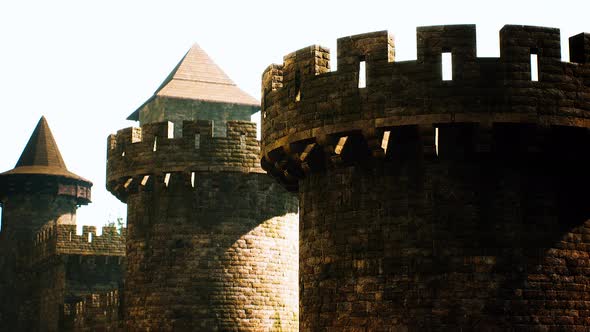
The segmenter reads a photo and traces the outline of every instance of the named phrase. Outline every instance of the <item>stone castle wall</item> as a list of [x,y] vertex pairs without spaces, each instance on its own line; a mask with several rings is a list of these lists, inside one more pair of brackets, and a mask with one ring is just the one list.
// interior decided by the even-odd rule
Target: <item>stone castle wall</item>
[[227,122],[226,137],[214,137],[211,121],[184,121],[181,138],[174,138],[172,123],[145,124],[140,128],[125,129],[109,138],[107,186],[120,199],[128,204],[127,272],[124,298],[126,326],[129,331],[199,329],[203,330],[296,331],[298,323],[297,262],[297,199],[265,176],[259,166],[259,146],[254,122],[232,121]]
[[[590,179],[586,172],[590,159],[579,147],[590,144],[590,68],[587,61],[590,50],[587,34],[572,37],[571,63],[561,62],[559,30],[539,27],[507,26],[500,31],[501,58],[476,58],[475,26],[418,27],[418,60],[393,63],[394,43],[385,31],[338,39],[338,71],[329,72],[329,50],[315,45],[287,55],[282,65],[271,65],[263,75],[263,113],[262,166],[288,189],[300,193],[300,325],[302,331],[330,330],[413,331],[444,330],[572,330],[590,327],[589,287],[590,209],[584,198]],[[453,80],[441,80],[442,52],[452,52]],[[539,82],[531,81],[530,53],[539,55]],[[359,62],[366,61],[366,88],[359,88]]]
[[125,257],[125,247],[126,229],[124,228],[119,232],[116,227],[106,226],[102,227],[102,235],[97,235],[96,226],[82,226],[82,234],[77,235],[77,225],[55,225],[50,223],[41,228],[34,236],[31,256],[32,264],[43,260],[52,255],[100,255],[121,257]]
[[102,331],[106,332],[121,331],[125,330],[122,328],[120,295],[120,290],[112,290],[107,292],[87,294],[78,300],[63,304],[63,322],[62,329],[70,331]]

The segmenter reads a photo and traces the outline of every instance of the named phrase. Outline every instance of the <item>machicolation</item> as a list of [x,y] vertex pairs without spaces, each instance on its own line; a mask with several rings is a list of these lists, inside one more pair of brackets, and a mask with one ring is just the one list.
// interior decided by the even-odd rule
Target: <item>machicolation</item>
[[[394,62],[394,42],[386,31],[370,33],[338,39],[338,71],[330,72],[330,51],[320,46],[313,46],[296,51],[286,56],[282,65],[272,65],[263,73],[263,129],[262,150],[264,155],[263,166],[292,188],[296,188],[295,179],[310,165],[301,157],[312,158],[313,144],[336,147],[341,137],[362,135],[372,153],[384,156],[384,133],[396,127],[412,126],[419,130],[427,153],[434,153],[435,127],[451,124],[463,124],[478,132],[472,143],[472,148],[484,149],[490,145],[490,131],[494,124],[527,124],[547,128],[554,126],[589,128],[590,124],[587,113],[590,109],[590,38],[584,33],[570,38],[570,62],[562,62],[559,29],[527,26],[505,26],[500,32],[500,58],[476,58],[476,31],[473,25],[422,27],[417,29],[417,61]],[[452,81],[442,81],[441,55],[444,51],[452,54]],[[531,81],[530,54],[538,54],[539,81]],[[366,88],[358,88],[360,61],[366,61]],[[284,168],[271,166],[278,162]],[[534,139],[532,135],[526,135],[525,139]],[[303,169],[292,163],[305,165]]]
[[213,122],[209,120],[183,121],[181,137],[174,138],[174,125],[170,122],[151,123],[145,124],[140,128],[126,128],[108,137],[108,172],[107,185],[109,189],[117,192],[148,185],[157,179],[161,182],[178,181],[192,187],[200,179],[194,177],[201,172],[224,172],[228,171],[264,173],[259,164],[259,143],[256,138],[256,124],[248,121],[227,121],[226,137],[213,137]]
[[[284,56],[284,64],[272,65],[262,74],[262,167],[289,190],[299,194],[300,281],[300,331],[334,330],[409,331],[474,330],[478,331],[547,330],[585,330],[590,324],[590,270],[587,263],[590,256],[590,207],[587,202],[590,156],[584,148],[590,143],[590,35],[582,34],[570,38],[570,62],[562,62],[559,29],[509,25],[500,30],[500,58],[476,58],[476,33],[474,25],[422,27],[417,29],[417,61],[394,62],[394,41],[385,31],[340,38],[337,43],[338,71],[330,71],[330,51],[320,46],[311,46]],[[443,53],[451,53],[452,76],[443,80]],[[359,86],[362,64],[366,69],[366,84]]]

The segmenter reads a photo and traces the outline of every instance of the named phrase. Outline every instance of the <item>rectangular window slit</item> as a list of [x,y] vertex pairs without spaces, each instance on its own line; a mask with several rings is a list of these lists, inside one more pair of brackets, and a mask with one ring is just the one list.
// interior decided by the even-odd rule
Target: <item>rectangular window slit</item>
[[141,185],[144,186],[146,185],[148,180],[149,180],[149,175],[146,175],[142,178]]
[[443,52],[442,55],[442,80],[445,81],[450,81],[453,79],[452,74],[452,53],[450,52]]
[[387,153],[387,148],[389,143],[390,131],[385,131],[383,135],[383,136],[381,144],[381,148],[383,149],[384,153]]
[[343,136],[345,137],[340,137],[334,152],[338,155],[340,155],[341,154],[345,144],[348,138],[348,136]]
[[358,88],[365,88],[366,86],[366,62],[364,61],[360,61],[359,66],[359,73],[358,84]]
[[191,185],[193,189],[195,186],[195,172],[191,172]]
[[128,188],[131,183],[132,183],[133,179],[134,178],[129,178],[126,182],[125,181],[124,188]]
[[194,143],[195,149],[200,149],[200,134],[195,134],[195,141]]
[[88,242],[91,243],[92,241],[92,233],[88,233]]
[[157,137],[158,139],[157,135],[156,137],[154,137],[153,152],[157,151]]
[[170,173],[166,173],[165,175],[164,182],[166,187],[168,187],[171,174]]
[[297,71],[295,77],[295,101],[298,102],[301,100],[301,75],[299,71]]
[[531,81],[537,81],[539,80],[538,73],[538,55],[533,53],[533,54],[530,55],[530,59],[531,75]]
[[435,152],[438,157],[439,151],[438,143],[439,141],[439,128],[437,127],[435,127],[435,134],[434,136]]

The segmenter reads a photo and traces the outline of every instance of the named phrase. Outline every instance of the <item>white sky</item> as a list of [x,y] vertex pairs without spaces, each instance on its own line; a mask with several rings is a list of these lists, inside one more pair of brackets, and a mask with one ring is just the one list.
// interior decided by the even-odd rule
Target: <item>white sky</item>
[[124,119],[150,96],[193,43],[198,43],[242,89],[259,99],[261,74],[268,64],[282,62],[282,55],[312,44],[328,46],[335,55],[337,38],[377,30],[388,30],[395,36],[397,60],[415,59],[415,26],[447,24],[477,24],[478,56],[499,56],[498,32],[504,24],[522,24],[561,28],[563,56],[567,61],[567,37],[582,32],[590,32],[590,1],[568,1],[545,3],[541,1],[402,1],[223,1],[210,1],[4,1],[0,3],[0,153],[0,172],[13,168],[40,116],[46,116],[68,167],[72,171],[94,182],[93,203],[78,210],[78,223],[101,225],[125,214],[125,207],[105,190],[106,136],[134,124]]

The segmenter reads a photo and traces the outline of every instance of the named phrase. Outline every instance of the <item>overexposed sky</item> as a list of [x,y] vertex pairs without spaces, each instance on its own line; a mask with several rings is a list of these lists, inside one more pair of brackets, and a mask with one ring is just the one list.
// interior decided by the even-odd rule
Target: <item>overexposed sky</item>
[[125,215],[125,207],[105,190],[106,138],[108,134],[135,124],[124,119],[151,95],[194,42],[198,43],[243,90],[260,99],[260,75],[270,63],[281,63],[283,55],[311,44],[327,45],[335,55],[337,37],[379,30],[389,30],[396,40],[396,59],[407,60],[416,58],[415,26],[447,24],[477,24],[478,56],[499,56],[498,31],[505,24],[520,24],[556,27],[561,29],[563,56],[567,61],[567,37],[582,32],[590,32],[590,1],[459,1],[249,1],[4,1],[0,3],[0,164],[0,173],[13,168],[40,116],[46,116],[68,167],[72,171],[94,182],[93,203],[78,210],[78,223],[101,225]]

